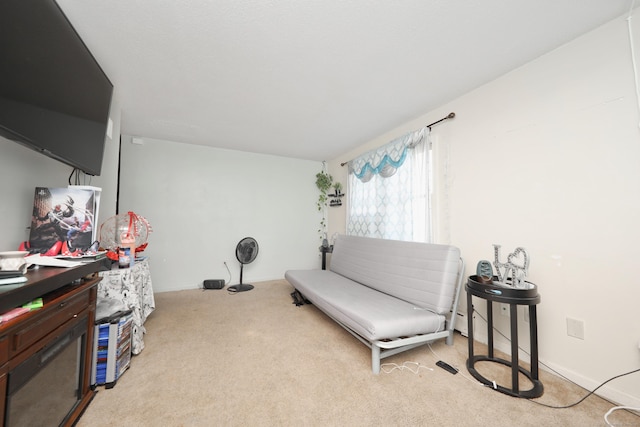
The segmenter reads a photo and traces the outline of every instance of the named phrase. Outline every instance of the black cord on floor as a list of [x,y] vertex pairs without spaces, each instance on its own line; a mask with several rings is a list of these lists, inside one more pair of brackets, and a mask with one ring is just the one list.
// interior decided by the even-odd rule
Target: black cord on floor
[[[581,388],[589,393],[575,403],[563,406],[555,406],[536,401],[531,398],[526,399],[532,402],[548,408],[557,409],[567,409],[576,406],[581,403],[596,392],[599,389],[611,381],[618,378],[638,372],[640,372],[640,368],[624,373],[615,376],[605,381],[594,389],[590,391],[566,377],[547,365],[540,361],[538,362],[552,372],[569,382]],[[510,338],[504,334],[493,325],[493,330],[510,342]],[[484,321],[488,324],[488,322],[473,306],[473,312]],[[519,350],[530,356],[530,353],[518,346]],[[633,414],[640,417],[640,414],[633,412],[629,412]]]
[[[570,408],[576,406],[581,403],[603,386],[613,380],[633,373],[640,372],[640,368],[639,368],[613,377],[605,381],[595,388],[582,398],[575,403],[564,406],[555,406],[546,404],[531,399],[527,399],[532,402],[542,406],[554,409],[565,409]],[[631,412],[633,414],[640,417],[640,414],[635,413]],[[584,389],[584,387],[580,387]]]

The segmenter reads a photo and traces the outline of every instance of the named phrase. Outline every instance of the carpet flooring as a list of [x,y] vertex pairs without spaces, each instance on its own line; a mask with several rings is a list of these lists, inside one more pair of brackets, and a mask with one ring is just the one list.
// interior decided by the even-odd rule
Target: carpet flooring
[[[506,395],[479,384],[466,371],[467,339],[457,333],[452,347],[442,341],[383,359],[383,373],[372,375],[369,349],[311,305],[295,306],[290,296],[293,289],[285,280],[256,283],[253,291],[232,294],[224,290],[188,290],[155,294],[156,309],[147,319],[144,351],[132,358],[130,367],[112,388],[97,387],[98,393],[79,421],[78,426],[372,426],[604,426],[604,414],[615,405],[593,395],[569,409],[553,409],[540,405],[565,406],[580,400],[587,391],[544,370],[539,375],[545,389],[544,395],[531,401]],[[640,426],[640,417],[629,411],[616,411],[609,418],[610,423],[620,426]],[[478,366],[483,375],[509,383],[510,373],[500,368]],[[461,370],[455,376],[434,365],[440,359]]]

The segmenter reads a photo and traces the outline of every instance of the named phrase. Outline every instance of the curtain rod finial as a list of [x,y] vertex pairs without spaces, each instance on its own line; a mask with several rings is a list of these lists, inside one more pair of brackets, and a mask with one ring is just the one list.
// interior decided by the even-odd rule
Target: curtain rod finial
[[452,112],[446,117],[449,119],[451,119],[455,117],[455,113],[453,112]]

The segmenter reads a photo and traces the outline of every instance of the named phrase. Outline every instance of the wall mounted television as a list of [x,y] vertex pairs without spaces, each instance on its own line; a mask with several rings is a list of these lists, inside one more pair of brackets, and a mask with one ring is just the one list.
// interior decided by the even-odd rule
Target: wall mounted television
[[111,82],[71,24],[55,0],[1,0],[0,5],[0,135],[65,163],[90,175],[100,175],[101,171],[113,86]]

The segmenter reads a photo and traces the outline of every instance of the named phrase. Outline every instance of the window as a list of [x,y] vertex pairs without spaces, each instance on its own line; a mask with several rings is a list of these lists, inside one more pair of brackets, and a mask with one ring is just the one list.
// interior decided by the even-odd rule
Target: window
[[430,154],[429,129],[425,127],[395,140],[376,150],[366,153],[349,163],[347,218],[347,234],[398,240],[431,242],[430,187]]

